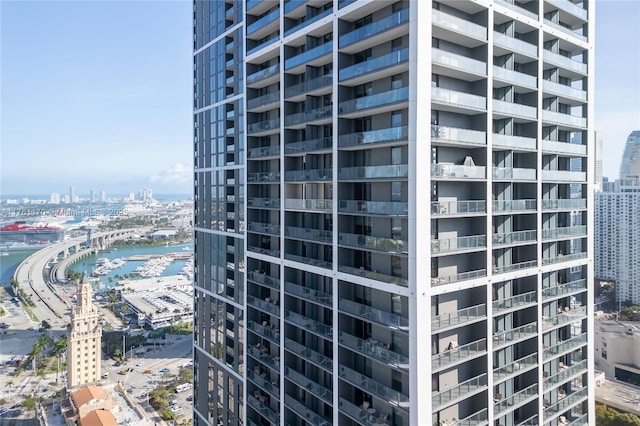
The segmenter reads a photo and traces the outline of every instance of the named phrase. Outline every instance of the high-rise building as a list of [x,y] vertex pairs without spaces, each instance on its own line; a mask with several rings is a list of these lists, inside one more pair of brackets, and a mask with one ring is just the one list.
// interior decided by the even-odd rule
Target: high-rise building
[[95,200],[95,195],[93,190],[90,190],[90,202],[94,202]]
[[[594,423],[592,333],[593,295],[591,290],[593,238],[586,230],[592,225],[593,121],[593,3],[558,0],[509,1],[495,0],[397,1],[337,0],[194,2],[195,317],[194,336],[195,380],[194,425],[375,425],[522,425],[585,425]],[[579,216],[580,226],[572,226],[572,215]]]
[[72,203],[78,202],[79,199],[76,193],[76,188],[75,186],[71,186],[69,192],[69,198]]
[[102,202],[106,202],[107,200],[106,196],[106,192],[103,190],[101,191],[100,192],[100,201]]
[[101,367],[101,336],[102,330],[99,321],[99,313],[92,301],[92,289],[85,273],[83,275],[77,293],[77,306],[72,310],[70,324],[67,331],[67,388],[70,389],[100,381]]
[[50,196],[49,202],[52,204],[59,204],[60,202],[60,194],[58,193],[52,193]]
[[640,178],[640,130],[632,131],[627,139],[621,162],[619,174],[619,179],[627,179]]

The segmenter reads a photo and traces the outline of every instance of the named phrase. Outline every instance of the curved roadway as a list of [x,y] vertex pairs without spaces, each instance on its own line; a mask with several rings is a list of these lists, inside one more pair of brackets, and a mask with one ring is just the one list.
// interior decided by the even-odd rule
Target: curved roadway
[[[44,273],[47,265],[51,260],[56,259],[60,253],[67,251],[72,247],[77,246],[86,241],[86,237],[79,237],[58,243],[42,249],[30,256],[18,266],[14,275],[19,285],[31,298],[36,306],[32,309],[40,320],[47,320],[51,325],[53,329],[65,328],[70,318],[69,313],[72,305],[67,299],[63,298],[59,291],[56,291],[49,280],[45,278]],[[132,234],[146,232],[149,228],[133,228],[135,229],[117,230],[109,231],[93,234],[92,239],[112,236],[109,242],[127,237]],[[87,248],[70,256],[79,257],[95,249]]]

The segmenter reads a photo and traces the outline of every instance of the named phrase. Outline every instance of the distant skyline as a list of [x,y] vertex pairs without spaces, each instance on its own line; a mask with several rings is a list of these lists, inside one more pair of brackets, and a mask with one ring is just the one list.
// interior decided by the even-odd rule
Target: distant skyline
[[[156,193],[192,193],[192,2],[188,0],[165,2],[140,0],[128,2],[104,1],[0,1],[0,58],[2,66],[0,80],[0,195],[63,193],[73,184],[80,194],[103,190],[109,193],[123,193],[149,187]],[[631,131],[640,129],[640,40],[637,27],[640,22],[640,1],[597,0],[596,11],[595,129],[604,133],[604,177],[616,178],[625,141]]]

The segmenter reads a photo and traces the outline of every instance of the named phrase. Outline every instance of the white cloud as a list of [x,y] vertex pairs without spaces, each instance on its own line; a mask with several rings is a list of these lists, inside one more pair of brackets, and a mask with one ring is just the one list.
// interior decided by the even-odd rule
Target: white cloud
[[191,167],[186,164],[182,163],[176,163],[168,169],[163,170],[157,174],[151,176],[149,180],[153,183],[170,184],[181,184],[189,182],[192,178],[192,171]]

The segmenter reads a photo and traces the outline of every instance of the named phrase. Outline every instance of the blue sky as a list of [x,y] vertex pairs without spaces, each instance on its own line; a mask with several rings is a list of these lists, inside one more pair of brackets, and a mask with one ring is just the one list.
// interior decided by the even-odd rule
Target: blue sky
[[[156,192],[191,192],[192,147],[191,82],[191,1],[86,1],[0,1],[1,34],[0,71],[0,194],[67,192],[70,185],[75,185],[81,195],[93,190],[121,193],[151,187]],[[596,128],[605,133],[604,175],[617,178],[619,160],[627,135],[640,127],[640,0],[598,0],[596,4]]]

